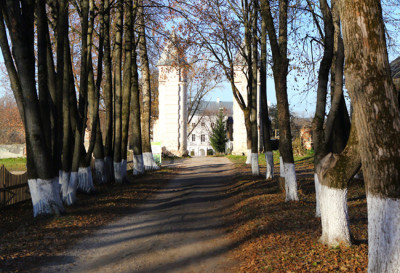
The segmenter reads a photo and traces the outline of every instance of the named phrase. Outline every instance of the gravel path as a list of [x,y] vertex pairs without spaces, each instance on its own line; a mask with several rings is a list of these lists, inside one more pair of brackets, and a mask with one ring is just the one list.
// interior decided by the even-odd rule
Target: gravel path
[[221,157],[204,157],[185,160],[173,163],[181,165],[182,171],[152,198],[139,205],[137,212],[121,219],[104,227],[91,236],[85,239],[41,269],[41,272],[165,272],[232,272],[237,264],[229,255],[229,251],[235,247],[236,243],[228,238],[224,218],[224,209],[232,205],[232,201],[226,193],[232,182],[233,166],[228,159]]

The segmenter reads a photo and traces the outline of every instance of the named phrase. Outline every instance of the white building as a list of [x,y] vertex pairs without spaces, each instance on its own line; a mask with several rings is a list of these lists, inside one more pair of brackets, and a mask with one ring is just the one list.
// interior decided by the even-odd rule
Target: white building
[[221,101],[217,100],[217,102],[203,102],[199,108],[200,108],[193,117],[188,127],[188,149],[189,155],[194,156],[203,156],[207,155],[207,150],[213,150],[213,153],[215,153],[210,143],[210,135],[213,127],[216,123],[218,118],[217,114],[220,109],[224,111],[225,121],[232,116],[232,102],[225,101]]
[[[212,149],[209,139],[212,125],[216,122],[218,111],[221,107],[226,110],[225,117],[232,123],[233,117],[233,129],[229,130],[227,149],[234,154],[247,154],[247,139],[243,113],[236,101],[232,102],[204,102],[204,107],[197,112],[188,126],[187,121],[187,81],[186,72],[187,64],[183,55],[179,50],[179,45],[175,36],[173,35],[165,48],[157,65],[159,69],[159,119],[154,123],[153,132],[153,140],[161,143],[164,153],[167,152],[180,156],[186,153],[195,156],[203,156],[207,155],[207,150]],[[247,104],[247,80],[243,63],[238,57],[235,67],[235,83]],[[258,113],[258,122],[260,117]]]
[[155,123],[153,129],[153,141],[160,141],[164,152],[168,151],[173,154],[180,156],[187,152],[187,83],[186,68],[187,64],[182,54],[179,50],[179,44],[174,34],[167,44],[157,64],[159,68],[159,118]]

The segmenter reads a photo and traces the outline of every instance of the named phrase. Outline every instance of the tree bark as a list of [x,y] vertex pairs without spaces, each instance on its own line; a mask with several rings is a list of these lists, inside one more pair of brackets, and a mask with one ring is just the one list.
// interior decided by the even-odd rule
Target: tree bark
[[126,180],[127,149],[128,143],[129,120],[130,114],[129,112],[130,108],[131,97],[132,65],[132,48],[133,26],[133,0],[125,0],[126,11],[125,32],[125,43],[124,48],[125,52],[125,56],[123,76],[122,103],[122,133],[121,152],[122,156],[121,165],[121,171],[123,178],[121,179]]
[[330,246],[347,245],[351,245],[351,237],[349,219],[347,207],[347,186],[349,181],[357,172],[361,166],[361,161],[358,149],[358,140],[356,127],[353,122],[349,139],[345,148],[342,153],[338,154],[329,153],[322,159],[318,163],[316,170],[321,185],[320,192],[321,221],[322,227],[322,235],[319,241]]
[[139,0],[138,10],[139,28],[138,26],[139,34],[139,47],[141,64],[142,78],[143,109],[142,124],[142,145],[144,164],[145,170],[159,169],[158,165],[155,162],[153,157],[151,148],[150,129],[151,98],[150,73],[149,63],[147,49],[145,29],[144,13],[143,0]]
[[272,147],[270,139],[270,123],[268,111],[267,92],[267,64],[268,66],[267,57],[267,31],[265,19],[261,17],[261,49],[260,72],[260,79],[261,85],[260,87],[261,121],[262,138],[265,155],[266,163],[266,179],[272,179],[274,176],[274,167],[273,158]]
[[113,165],[112,161],[113,155],[113,93],[113,89],[112,81],[113,83],[112,70],[111,50],[110,31],[110,0],[104,0],[104,64],[104,68],[105,80],[103,89],[105,100],[106,115],[105,118],[105,141],[104,150],[105,156],[104,160],[106,175],[108,174],[108,177],[105,178],[107,182],[111,182],[114,178],[113,172]]
[[296,175],[295,171],[292,145],[292,141],[290,125],[290,117],[287,93],[287,78],[289,61],[287,57],[287,21],[288,0],[279,0],[279,30],[277,38],[269,1],[261,1],[261,13],[266,23],[272,52],[273,62],[274,63],[272,68],[274,77],[278,111],[279,133],[279,149],[283,165],[283,171],[285,179],[286,197],[286,201],[298,200]]
[[[41,118],[41,113],[38,100],[35,80],[34,27],[34,3],[30,2],[23,2],[21,3],[9,0],[0,2],[1,12],[4,17],[1,17],[0,37],[2,52],[6,53],[5,58],[7,69],[12,77],[18,76],[12,79],[12,87],[16,95],[15,97],[23,108],[27,147],[28,182],[32,199],[34,216],[46,214],[57,214],[64,210],[58,193],[59,189],[58,186],[57,171],[54,167],[51,152],[46,145],[45,130]],[[13,51],[13,56],[7,55],[10,51],[4,25],[5,20],[11,40]],[[40,2],[38,8],[43,9],[44,2]]]
[[122,63],[122,46],[124,7],[123,8],[124,2],[123,0],[118,0],[116,4],[117,4],[117,10],[115,42],[114,46],[113,57],[114,90],[114,151],[113,155],[114,177],[116,183],[123,183],[123,174],[121,168],[121,161],[122,157],[121,153],[122,121],[121,115],[122,109],[122,77],[121,73]]
[[385,37],[385,29],[382,17],[382,8],[379,0],[352,1],[346,0],[340,0],[340,9],[346,60],[345,72],[346,80],[346,87],[349,93],[354,110],[355,124],[358,133],[359,147],[367,193],[368,213],[368,241],[369,245],[368,272],[400,272],[400,167],[400,144],[397,140],[400,133],[400,114],[389,66]]
[[[324,45],[324,53],[320,65],[318,76],[317,98],[315,114],[312,123],[314,148],[315,152],[314,161],[314,166],[318,165],[321,159],[325,157],[328,152],[327,144],[325,141],[325,133],[324,129],[327,95],[328,82],[329,78],[329,74],[332,64],[334,44],[334,26],[331,12],[326,0],[320,0],[320,7],[324,24],[324,33],[321,33]],[[316,216],[320,217],[320,186],[316,170],[314,176],[315,180],[316,204]],[[318,25],[318,21],[314,21]]]
[[255,177],[259,175],[258,150],[258,142],[259,144],[258,135],[258,127],[257,123],[258,119],[258,114],[257,107],[258,101],[257,97],[258,85],[258,42],[257,38],[258,34],[257,32],[258,14],[258,1],[253,0],[253,8],[251,12],[251,38],[251,54],[249,54],[251,59],[252,70],[251,77],[251,92],[250,117],[251,121],[251,140],[252,160],[251,164],[252,168],[252,173]]
[[[142,144],[141,121],[141,115],[139,89],[139,78],[138,73],[136,45],[136,41],[134,41],[134,48],[132,51],[132,83],[131,90],[132,94],[131,101],[131,116],[132,130],[130,138],[130,144],[133,151],[133,174],[136,175],[143,174],[145,170],[144,171],[144,166],[142,150]],[[135,0],[135,11],[137,8],[137,0]],[[135,40],[133,35],[132,39]]]

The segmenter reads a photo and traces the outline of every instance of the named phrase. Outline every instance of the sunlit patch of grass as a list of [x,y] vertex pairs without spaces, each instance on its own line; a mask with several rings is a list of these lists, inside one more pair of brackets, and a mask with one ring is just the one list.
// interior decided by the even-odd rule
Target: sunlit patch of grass
[[26,158],[20,157],[16,158],[10,158],[0,159],[0,165],[4,165],[7,170],[12,171],[26,171]]

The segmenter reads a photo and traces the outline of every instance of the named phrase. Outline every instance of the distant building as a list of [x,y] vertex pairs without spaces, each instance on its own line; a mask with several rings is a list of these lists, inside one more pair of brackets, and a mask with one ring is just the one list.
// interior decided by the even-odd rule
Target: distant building
[[[200,108],[195,114],[189,124],[187,124],[188,117],[187,96],[187,81],[186,72],[187,64],[183,55],[179,48],[179,44],[177,38],[173,35],[165,48],[157,65],[159,69],[159,118],[155,122],[153,126],[153,140],[161,143],[164,152],[171,153],[180,156],[186,153],[195,156],[206,156],[208,150],[212,150],[209,139],[211,129],[216,122],[218,111],[222,109],[224,112],[228,141],[225,149],[233,154],[247,154],[247,134],[245,126],[243,112],[236,102],[226,102],[221,101],[213,102],[203,102]],[[247,89],[246,66],[238,57],[235,66],[235,82],[244,100],[247,104]],[[262,139],[260,133],[260,114],[257,115],[259,136],[258,139]],[[260,88],[257,91],[259,95]]]
[[187,74],[186,72],[187,64],[180,50],[178,40],[175,35],[172,35],[163,52],[160,59],[157,64],[159,71],[159,118],[155,122],[153,126],[153,140],[161,142],[163,150],[179,156],[184,155],[187,151]]
[[[231,123],[232,119],[232,110],[233,102],[223,101],[218,100],[215,102],[202,102],[199,108],[193,117],[188,126],[188,149],[189,155],[194,156],[203,156],[207,155],[207,151],[211,150],[215,153],[210,143],[210,136],[213,127],[216,123],[218,118],[218,112],[223,110],[225,125],[226,130],[227,128],[227,137],[229,140],[229,132],[232,132],[232,127]],[[228,141],[227,148],[231,148],[229,145],[231,141]]]

